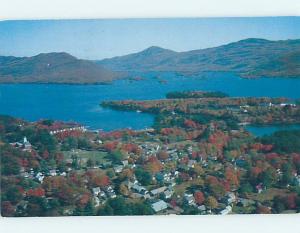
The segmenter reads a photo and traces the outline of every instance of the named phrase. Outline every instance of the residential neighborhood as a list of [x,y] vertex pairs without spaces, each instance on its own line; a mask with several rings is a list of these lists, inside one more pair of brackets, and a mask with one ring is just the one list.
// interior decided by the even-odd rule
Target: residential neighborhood
[[[159,101],[117,102],[105,104],[115,107],[133,110],[150,111],[159,115],[153,127],[143,130],[124,129],[106,132],[99,130],[88,130],[84,127],[75,124],[45,120],[30,123],[22,120],[6,116],[0,116],[1,168],[2,216],[49,216],[72,215],[183,215],[200,215],[213,214],[224,215],[245,213],[267,214],[271,213],[300,212],[300,160],[299,131],[280,132],[270,136],[258,137],[248,132],[245,123],[300,122],[298,104],[292,105],[283,104],[285,100],[278,98],[215,98],[203,97],[194,99],[168,99]],[[219,105],[218,109],[209,107],[212,100]]]

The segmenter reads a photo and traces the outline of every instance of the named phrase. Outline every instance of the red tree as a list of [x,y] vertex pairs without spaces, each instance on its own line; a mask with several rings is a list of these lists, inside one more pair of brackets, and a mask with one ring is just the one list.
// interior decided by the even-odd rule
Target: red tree
[[204,194],[200,191],[198,191],[194,193],[194,197],[197,204],[200,205],[205,201],[205,199]]

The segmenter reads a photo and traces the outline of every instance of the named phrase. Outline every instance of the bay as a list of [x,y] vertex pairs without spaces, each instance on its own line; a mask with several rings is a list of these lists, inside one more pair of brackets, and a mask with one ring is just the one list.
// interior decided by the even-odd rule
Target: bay
[[260,96],[273,97],[287,97],[293,99],[300,98],[300,79],[271,78],[249,79],[241,78],[231,73],[217,72],[203,74],[195,76],[184,76],[176,73],[160,72],[151,72],[132,74],[131,78],[139,77],[141,80],[124,79],[116,81],[109,85],[88,85],[44,84],[0,84],[0,114],[9,115],[31,121],[35,121],[41,119],[50,119],[68,121],[74,121],[94,129],[101,129],[108,131],[122,128],[143,129],[152,125],[154,119],[153,115],[142,113],[117,111],[106,108],[100,106],[101,101],[110,100],[121,100],[125,99],[142,100],[162,99],[170,91],[200,90],[211,91],[221,91],[236,97],[245,97],[249,96],[256,97]]

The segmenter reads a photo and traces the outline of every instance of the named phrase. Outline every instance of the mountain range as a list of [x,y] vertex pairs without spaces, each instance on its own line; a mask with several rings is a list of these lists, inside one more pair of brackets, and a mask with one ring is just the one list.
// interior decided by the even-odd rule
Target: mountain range
[[98,61],[94,61],[79,59],[67,53],[43,53],[35,56],[29,57],[0,56],[0,83],[66,83],[75,84],[98,83],[107,83],[124,77],[134,71],[144,72],[151,71],[165,71],[176,72],[188,75],[193,75],[208,71],[233,72],[243,77],[253,78],[260,77],[287,77],[300,78],[300,39],[294,40],[287,40],[273,41],[262,39],[250,38],[217,47],[183,52],[177,52],[155,46],[150,47],[140,52]]
[[226,71],[234,72],[244,77],[300,77],[300,39],[294,40],[289,40],[273,41],[262,39],[251,38],[212,48],[195,50],[184,52],[178,52],[154,46],[140,52],[124,56],[116,57],[110,59],[106,59],[97,62],[107,68],[118,71],[170,71],[193,75],[207,71]]
[[22,57],[0,56],[0,83],[65,83],[74,84],[97,83],[106,83],[121,77],[119,73],[106,69],[101,65],[91,61],[79,59],[66,53],[44,53],[31,57]]

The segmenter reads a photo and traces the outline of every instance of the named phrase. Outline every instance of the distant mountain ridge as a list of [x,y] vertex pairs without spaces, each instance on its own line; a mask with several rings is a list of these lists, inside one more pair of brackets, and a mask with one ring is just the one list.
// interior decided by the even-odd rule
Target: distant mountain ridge
[[0,56],[0,83],[68,83],[73,84],[96,83],[105,83],[113,80],[119,78],[120,74],[116,72],[108,70],[101,65],[91,61],[79,59],[67,53],[62,52],[60,53],[42,53],[38,55],[29,57]]
[[244,77],[296,77],[300,78],[300,39],[294,40],[287,40],[273,41],[255,38],[250,38],[216,47],[189,51],[185,52],[177,52],[154,46],[140,52],[103,60],[97,62],[110,69],[117,71],[172,71],[191,75],[207,71],[227,71],[234,72]]
[[42,53],[36,56],[28,57],[0,56],[0,83],[58,83],[81,84],[91,84],[108,83],[117,79],[123,78],[129,73],[133,71],[147,72],[148,71],[167,71],[176,72],[184,74],[193,75],[208,71],[217,71],[234,72],[243,77],[289,77],[300,78],[300,39],[294,40],[287,40],[273,41],[262,39],[251,38],[212,48],[202,49],[183,52],[177,52],[159,47],[155,46],[150,47],[140,52],[98,61],[92,61],[79,59],[65,52],[55,53]]

